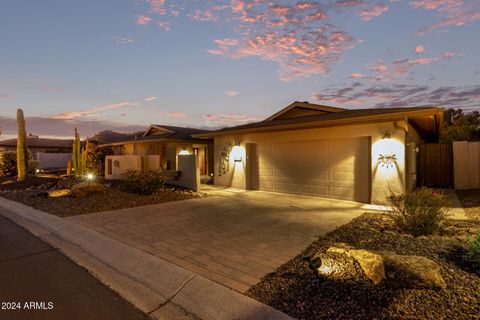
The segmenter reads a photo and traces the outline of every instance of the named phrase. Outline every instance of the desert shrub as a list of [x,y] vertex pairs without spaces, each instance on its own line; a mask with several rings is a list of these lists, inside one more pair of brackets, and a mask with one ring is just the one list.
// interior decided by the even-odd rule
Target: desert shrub
[[474,261],[480,265],[480,233],[475,237],[477,238],[467,238],[467,248],[465,256],[468,260]]
[[404,232],[409,233],[415,236],[428,235],[437,232],[445,218],[448,216],[448,202],[446,196],[441,193],[435,193],[431,190],[426,188],[420,188],[404,194],[397,194],[392,192],[387,198],[387,204],[391,209],[386,210],[386,214],[391,217],[398,228]]
[[133,193],[148,195],[152,194],[163,188],[163,184],[162,175],[160,171],[145,171],[127,170],[122,177],[121,185],[121,189],[128,192]]
[[15,175],[17,170],[17,165],[16,152],[2,152],[4,153],[0,153],[0,176],[6,176]]

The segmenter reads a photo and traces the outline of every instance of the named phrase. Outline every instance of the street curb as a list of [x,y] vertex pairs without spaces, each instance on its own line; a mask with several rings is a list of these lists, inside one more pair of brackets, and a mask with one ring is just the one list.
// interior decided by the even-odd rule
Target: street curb
[[206,319],[210,320],[249,319],[269,320],[274,319],[293,319],[277,310],[192,272],[97,232],[91,229],[59,217],[35,209],[20,203],[0,197],[0,206],[8,211],[0,213],[60,251],[76,263],[85,268],[99,280],[108,286],[142,311],[155,319]]

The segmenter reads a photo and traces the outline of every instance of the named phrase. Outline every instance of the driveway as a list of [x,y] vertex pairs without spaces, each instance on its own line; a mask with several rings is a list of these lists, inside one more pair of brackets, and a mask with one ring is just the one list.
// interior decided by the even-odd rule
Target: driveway
[[273,271],[299,253],[317,237],[328,232],[365,212],[368,206],[353,202],[252,191],[227,190],[208,188],[209,197],[77,216],[68,219],[93,229],[142,250],[171,262],[242,293],[257,282],[266,274]]

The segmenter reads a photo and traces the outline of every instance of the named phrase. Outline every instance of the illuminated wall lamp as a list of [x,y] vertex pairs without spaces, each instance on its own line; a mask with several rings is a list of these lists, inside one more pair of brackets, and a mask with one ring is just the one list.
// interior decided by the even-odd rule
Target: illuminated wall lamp
[[389,168],[393,168],[393,167],[396,163],[396,161],[397,159],[395,154],[388,155],[384,155],[380,154],[378,158],[378,162],[381,166],[382,167]]

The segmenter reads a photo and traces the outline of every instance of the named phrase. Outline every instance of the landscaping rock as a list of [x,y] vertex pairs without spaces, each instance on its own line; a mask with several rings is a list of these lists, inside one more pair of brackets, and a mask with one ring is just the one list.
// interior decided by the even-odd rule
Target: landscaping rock
[[388,281],[392,286],[417,289],[424,288],[435,288],[446,289],[446,284],[441,273],[441,267],[433,261],[423,256],[410,256],[402,255],[386,252],[381,253],[383,259]]
[[93,193],[96,193],[101,191],[104,189],[103,185],[95,182],[84,182],[76,184],[71,188],[70,195],[79,198],[84,198]]
[[[376,285],[380,283],[384,280],[387,280],[389,285],[398,287],[411,288],[438,288],[445,289],[446,285],[441,273],[441,267],[433,261],[425,257],[420,256],[400,255],[389,252],[373,252],[361,249],[359,250],[345,243],[336,243],[327,249],[327,253],[343,254],[353,258],[358,262],[367,277],[373,281]],[[315,256],[320,257],[322,262],[316,266],[318,272],[325,275],[336,263],[329,257]]]
[[350,250],[346,253],[356,260],[360,265],[363,271],[364,271],[368,278],[372,280],[374,284],[378,284],[385,279],[385,274],[384,265],[382,257],[378,254],[365,250],[359,249],[361,250]]

